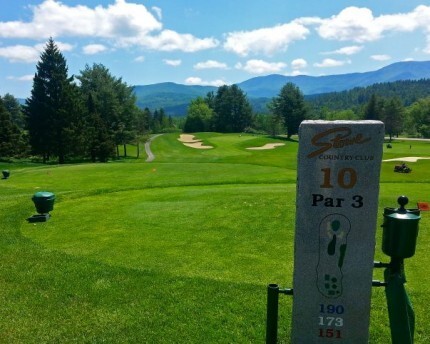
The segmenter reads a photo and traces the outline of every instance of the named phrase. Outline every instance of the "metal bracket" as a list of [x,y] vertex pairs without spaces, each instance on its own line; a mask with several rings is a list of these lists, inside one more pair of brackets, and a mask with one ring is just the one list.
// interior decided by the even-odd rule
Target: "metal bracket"
[[386,287],[388,284],[385,282],[384,282],[377,280],[373,280],[372,282],[372,286],[375,287]]
[[374,261],[374,268],[386,268],[390,267],[390,263],[385,263],[378,261]]

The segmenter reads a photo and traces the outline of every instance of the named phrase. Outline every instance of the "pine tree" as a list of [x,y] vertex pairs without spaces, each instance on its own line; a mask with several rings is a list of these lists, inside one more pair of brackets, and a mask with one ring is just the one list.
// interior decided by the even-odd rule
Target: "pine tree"
[[383,114],[383,99],[382,99],[375,94],[373,93],[368,102],[364,110],[364,119],[367,120],[378,120],[382,118]]
[[242,132],[248,127],[252,126],[253,120],[252,108],[244,92],[236,85],[229,86],[225,85],[218,88],[217,92],[214,98],[212,100],[209,93],[207,97],[208,105],[213,107],[214,112],[213,119],[213,125],[215,131],[222,132]]
[[[130,142],[135,138],[134,127],[138,110],[135,104],[135,97],[132,87],[130,87],[119,78],[112,76],[109,70],[101,64],[93,64],[92,68],[87,65],[77,78],[81,83],[80,87],[81,93],[87,105],[88,113],[97,113],[101,122],[103,122],[103,127],[107,132],[100,137],[106,138],[102,146],[106,148],[111,144],[115,145],[118,156],[119,151],[118,145],[124,145],[124,154],[126,155],[125,144]],[[88,99],[91,94],[93,110],[88,110]]]
[[404,108],[399,98],[395,97],[390,99],[385,103],[383,119],[385,126],[385,131],[389,136],[391,141],[393,135],[397,135],[401,133],[403,125],[404,115]]
[[4,105],[10,114],[12,122],[16,124],[20,129],[24,129],[25,127],[25,117],[22,110],[22,107],[18,100],[12,95],[8,93],[6,93],[3,97],[3,101]]
[[188,108],[187,113],[186,119],[184,125],[184,132],[192,133],[193,132],[202,132],[210,130],[210,124],[213,115],[213,111],[202,97],[197,97],[196,99],[192,100]]
[[305,105],[304,97],[302,93],[299,88],[292,83],[288,83],[283,86],[278,96],[273,99],[269,106],[269,107],[273,114],[279,118],[283,118],[287,131],[287,137],[289,138],[293,135],[297,133],[300,124],[305,118],[307,112]]
[[77,87],[73,82],[73,76],[68,78],[68,70],[65,58],[59,50],[51,37],[44,50],[36,67],[37,71],[33,80],[33,86],[30,97],[26,101],[25,111],[27,118],[30,143],[33,153],[42,155],[44,163],[53,155],[57,156],[60,164],[65,162],[66,156],[76,153],[77,147],[81,147],[81,140],[79,134],[82,130],[79,117],[80,113],[80,106]]
[[419,100],[413,104],[408,110],[408,120],[406,124],[409,130],[412,130],[412,135],[417,133],[424,138],[430,138],[430,97],[427,98],[424,98]]
[[16,124],[12,122],[10,114],[7,110],[1,97],[0,98],[0,158],[8,158],[13,157],[17,155],[21,155],[25,150],[24,142],[21,132]]
[[86,144],[86,149],[91,158],[92,162],[96,162],[97,158],[101,162],[107,162],[108,158],[114,155],[114,143],[110,136],[105,122],[98,113],[94,104],[94,101],[91,93],[89,93],[87,101],[87,110],[85,134]]

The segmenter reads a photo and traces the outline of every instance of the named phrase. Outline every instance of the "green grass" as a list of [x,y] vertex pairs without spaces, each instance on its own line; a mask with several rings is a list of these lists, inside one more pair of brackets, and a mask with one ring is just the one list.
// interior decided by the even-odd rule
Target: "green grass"
[[[52,165],[0,164],[0,169],[10,169],[11,178],[0,181],[0,301],[0,343],[263,343],[265,335],[266,289],[267,283],[278,283],[283,287],[292,286],[297,143],[260,136],[231,134],[202,133],[195,136],[215,149],[201,150],[186,147],[178,141],[179,134],[166,134],[154,140],[152,148],[156,157],[154,163],[146,163],[142,150],[140,160],[133,157],[105,164]],[[428,269],[430,259],[426,251],[429,246],[430,215],[423,212],[416,255],[406,261],[407,288],[416,312],[416,344],[430,341],[429,316],[426,308],[430,301]],[[414,169],[411,174],[393,173],[394,162],[383,162],[381,177],[379,223],[384,206],[394,207],[398,195],[408,194],[411,208],[418,201],[430,201],[430,159],[408,164]],[[388,343],[390,337],[385,298],[383,289],[373,289],[370,343]],[[29,224],[25,219],[34,213],[31,195],[42,190],[54,192],[57,197],[51,220],[45,223]],[[422,142],[396,142],[391,149],[384,148],[384,159],[409,156],[430,156],[430,144]],[[292,298],[280,296],[279,339],[288,344]],[[259,146],[280,141],[286,145],[269,151],[249,151],[246,147]],[[387,261],[380,249],[382,230],[377,229],[376,259]],[[382,279],[382,271],[375,271],[375,278]]]

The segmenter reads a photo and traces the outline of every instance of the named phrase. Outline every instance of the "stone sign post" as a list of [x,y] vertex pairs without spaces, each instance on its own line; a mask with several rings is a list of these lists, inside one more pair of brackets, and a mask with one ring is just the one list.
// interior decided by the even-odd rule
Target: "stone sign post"
[[379,180],[384,134],[384,124],[378,121],[303,121],[299,130],[299,142],[296,217],[295,247],[294,262],[292,343],[298,344],[323,343],[345,343],[364,344],[368,342],[372,277],[378,204]]

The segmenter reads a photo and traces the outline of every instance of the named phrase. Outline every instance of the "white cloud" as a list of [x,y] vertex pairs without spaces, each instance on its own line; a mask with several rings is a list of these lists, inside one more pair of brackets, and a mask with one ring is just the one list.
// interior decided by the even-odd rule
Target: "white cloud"
[[167,65],[175,67],[180,66],[182,64],[182,60],[178,59],[174,60],[168,59],[163,59],[163,62]]
[[324,19],[321,24],[317,29],[320,36],[326,39],[331,39],[343,41],[347,40],[361,42],[373,41],[381,38],[382,30],[375,23],[372,11],[366,8],[348,7],[341,11],[339,14],[328,19]]
[[411,32],[420,28],[430,35],[429,24],[430,26],[430,7],[422,5],[414,9],[413,12],[386,15],[382,15],[378,17],[374,17],[372,12],[369,8],[347,7],[338,14],[327,19],[323,19],[317,30],[319,34],[322,38],[342,41],[366,42],[375,41],[381,39],[385,32]]
[[216,47],[220,43],[212,38],[199,39],[190,34],[182,34],[169,30],[164,30],[161,21],[161,9],[157,7],[151,7],[158,19],[143,5],[122,0],[117,0],[112,4],[105,7],[99,5],[94,8],[82,5],[68,6],[57,0],[45,0],[41,4],[29,7],[32,11],[31,22],[17,21],[0,22],[0,37],[7,38],[46,39],[50,37],[90,37],[94,39],[100,38],[119,46],[139,45],[147,48],[165,51],[179,50],[191,52]]
[[[377,41],[383,38],[385,34],[397,32],[412,32],[420,29],[427,36],[427,45],[423,51],[430,54],[430,6],[420,5],[410,12],[375,16],[369,8],[351,6],[345,8],[337,14],[327,18],[311,17],[301,17],[282,25],[248,31],[241,31],[228,33],[223,45],[226,51],[230,51],[242,56],[246,56],[252,53],[271,55],[279,51],[285,51],[294,41],[306,39],[310,33],[310,28],[314,28],[321,38],[329,40],[346,41],[361,43]],[[354,55],[364,47],[357,45],[342,48],[325,54]]]
[[244,65],[241,63],[237,63],[235,67],[237,69],[243,70],[251,74],[258,74],[277,73],[281,72],[287,65],[286,63],[281,62],[271,63],[266,61],[253,59],[254,60],[248,60]]
[[37,39],[43,38],[63,36],[78,36],[112,38],[124,36],[133,36],[145,34],[154,30],[160,30],[162,25],[143,5],[128,3],[124,0],[116,0],[115,3],[106,7],[98,6],[93,9],[82,5],[78,5],[74,7],[66,5],[56,0],[45,0],[39,5],[31,6],[33,13],[33,17],[31,22],[14,21],[12,22],[0,22],[0,37],[30,38]]
[[297,59],[296,59],[291,62],[291,67],[295,70],[306,68],[307,66],[308,65],[306,60],[301,58]]
[[93,55],[106,51],[108,48],[105,46],[101,44],[91,44],[84,46],[83,49],[82,48],[84,54],[89,55]]
[[352,62],[349,60],[344,61],[327,58],[328,59],[324,59],[322,62],[313,64],[316,67],[322,68],[331,67],[335,67],[342,66],[346,64],[350,64]]
[[201,50],[208,49],[216,47],[219,43],[218,41],[212,38],[208,38],[200,39],[195,37],[190,34],[180,34],[171,30],[163,30],[158,36],[151,36],[139,37],[124,39],[122,41],[127,44],[131,43],[141,45],[151,49],[163,51],[169,51],[180,50],[186,52],[195,52]]
[[154,6],[150,9],[154,10],[152,11],[155,12],[159,20],[163,19],[162,18],[162,9],[156,6]]
[[359,52],[363,49],[363,46],[359,46],[353,45],[355,46],[347,46],[333,51],[321,53],[326,55],[330,54],[349,55],[353,55]]
[[[74,48],[74,46],[70,44],[58,41],[56,41],[55,44],[61,52],[63,52],[72,51]],[[35,45],[35,48],[41,52],[44,51],[47,45],[47,43],[40,43]]]
[[145,57],[143,56],[139,56],[135,58],[134,61],[137,62],[144,62],[145,61]]
[[414,17],[413,19],[417,24],[418,25],[424,29],[427,36],[427,46],[423,49],[423,53],[430,54],[430,6],[426,6],[422,5],[417,7],[414,11]]
[[304,75],[305,73],[297,69],[298,70],[293,70],[293,72],[288,74],[289,76],[293,76]]
[[225,81],[220,79],[212,81],[205,81],[198,77],[190,77],[186,79],[185,82],[188,85],[194,85],[209,86],[213,86],[218,87],[227,84]]
[[391,56],[382,54],[383,55],[372,55],[371,58],[372,59],[376,61],[386,61],[391,59]]
[[41,51],[37,49],[37,48],[33,46],[15,45],[16,46],[2,47],[0,49],[0,57],[6,58],[11,62],[15,62],[32,63],[38,61]]
[[[46,43],[40,43],[33,46],[19,45],[10,46],[6,47],[0,47],[0,57],[5,58],[14,63],[18,62],[25,63],[32,63],[37,62],[40,58],[41,53],[46,49]],[[69,44],[60,42],[55,43],[61,52],[73,50],[73,46]]]
[[226,69],[229,67],[224,63],[212,60],[208,60],[204,62],[200,62],[194,65],[194,69],[200,70],[203,69]]
[[188,77],[185,81],[186,84],[197,85],[199,85],[202,81],[202,79],[198,77]]
[[28,74],[30,75],[24,75],[19,77],[13,76],[8,76],[7,78],[8,80],[21,81],[27,82],[28,81],[33,81],[34,75],[32,74]]
[[228,33],[224,46],[225,50],[230,51],[242,56],[246,56],[251,53],[262,53],[267,55],[271,55],[280,50],[282,51],[286,51],[289,45],[295,41],[305,39],[310,32],[305,26],[294,22],[281,25],[269,28],[264,28],[251,31],[243,31]]

